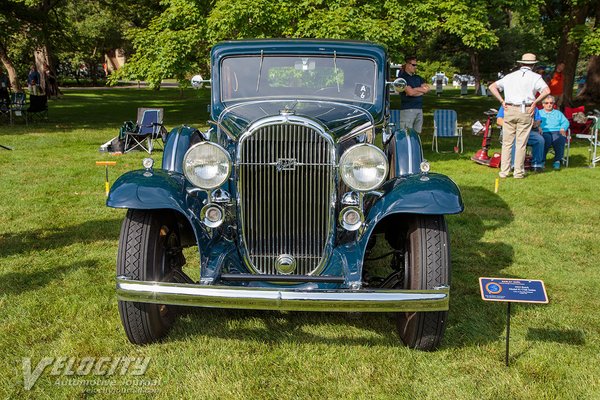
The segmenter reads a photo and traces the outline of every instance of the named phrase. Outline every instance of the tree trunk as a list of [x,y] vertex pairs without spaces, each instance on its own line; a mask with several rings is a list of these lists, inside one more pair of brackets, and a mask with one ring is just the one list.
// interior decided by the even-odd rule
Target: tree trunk
[[45,66],[50,65],[50,61],[48,56],[47,47],[43,46],[34,51],[34,56],[35,64],[40,76],[40,80],[39,84],[43,92],[45,92],[48,84],[47,79],[45,72]]
[[10,58],[7,53],[7,50],[3,43],[0,42],[0,59],[2,63],[7,71],[11,87],[13,91],[18,92],[22,91],[22,88],[18,79],[17,74],[11,59]]
[[600,105],[600,56],[597,55],[591,56],[588,62],[587,75],[586,81],[584,87],[575,100],[578,103]]
[[585,24],[586,19],[588,12],[588,4],[583,4],[571,5],[567,22],[564,24],[559,44],[556,63],[564,62],[565,66],[563,73],[564,78],[563,95],[564,98],[563,105],[572,105],[573,91],[573,87],[575,79],[576,68],[579,56],[580,48],[580,43],[570,40],[569,35],[574,27]]
[[[45,67],[48,66],[52,76],[56,76],[53,66],[53,49],[48,24],[44,23],[39,25],[40,35],[39,47],[34,52],[34,58],[37,69],[40,75],[40,84],[42,91],[48,94],[49,78]],[[48,0],[41,0],[38,6],[38,11],[43,15],[48,15],[60,2],[60,0],[56,1]],[[51,92],[57,93],[58,88],[55,80],[53,84],[55,87]]]
[[[576,98],[576,102],[595,106],[596,107],[600,107],[600,55],[592,55],[589,59],[586,74],[586,80],[583,88]],[[597,5],[595,15],[595,22],[594,24],[596,29],[600,29],[600,2],[597,2]]]
[[471,49],[469,51],[471,67],[472,72],[475,79],[475,93],[480,93],[480,81],[479,60],[479,56],[478,54],[475,50]]

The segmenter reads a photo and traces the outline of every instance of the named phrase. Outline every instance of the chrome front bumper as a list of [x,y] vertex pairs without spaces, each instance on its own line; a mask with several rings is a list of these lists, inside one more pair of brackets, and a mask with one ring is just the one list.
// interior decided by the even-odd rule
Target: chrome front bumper
[[305,290],[257,288],[222,286],[206,286],[202,285],[139,281],[132,280],[119,275],[116,287],[118,300],[148,303],[221,308],[300,311],[350,312],[446,311],[449,307],[449,286],[444,286],[431,290]]

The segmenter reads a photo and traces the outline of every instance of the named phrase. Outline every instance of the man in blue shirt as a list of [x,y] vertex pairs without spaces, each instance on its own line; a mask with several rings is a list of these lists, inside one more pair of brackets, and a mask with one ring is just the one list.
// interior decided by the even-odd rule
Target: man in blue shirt
[[28,74],[27,83],[29,88],[32,93],[37,91],[36,90],[38,85],[40,85],[40,75],[35,65],[32,65]]
[[[540,114],[537,108],[534,111],[534,119],[533,126],[529,134],[526,145],[532,147],[532,156],[531,167],[533,172],[542,172],[544,167],[545,155],[545,140],[538,128],[541,122]],[[504,108],[500,107],[497,116],[497,125],[502,127],[504,119]],[[511,166],[514,166],[516,148],[513,145],[511,157]]]
[[556,101],[555,97],[549,94],[542,102],[544,108],[540,111],[541,121],[541,127],[545,142],[544,157],[544,161],[551,146],[552,148],[553,146],[555,155],[553,163],[553,169],[558,170],[560,169],[560,164],[564,156],[564,150],[566,142],[566,135],[569,128],[569,122],[562,112],[553,108]]
[[405,90],[401,95],[400,118],[400,129],[413,129],[420,134],[422,130],[423,120],[423,95],[429,91],[430,87],[421,76],[416,74],[417,65],[417,60],[415,56],[410,56],[405,59],[405,64],[403,69],[399,76],[405,80],[407,84]]

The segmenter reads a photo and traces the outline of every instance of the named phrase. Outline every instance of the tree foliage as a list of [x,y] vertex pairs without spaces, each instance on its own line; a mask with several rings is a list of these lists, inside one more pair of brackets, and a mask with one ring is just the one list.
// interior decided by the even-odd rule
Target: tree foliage
[[589,66],[600,53],[600,0],[409,0],[402,2],[390,0],[139,0],[134,3],[111,0],[6,0],[0,6],[0,58],[5,65],[14,59],[19,75],[34,49],[44,48],[49,57],[73,64],[83,63],[93,67],[108,49],[124,48],[128,55],[128,63],[111,79],[144,79],[153,87],[158,87],[164,78],[175,78],[184,86],[191,74],[209,71],[208,53],[212,45],[223,40],[262,38],[330,38],[368,40],[380,43],[387,47],[392,60],[399,63],[407,54],[415,55],[431,64],[449,65],[455,70],[489,79],[500,70],[508,71],[523,52],[535,52],[544,63],[553,65],[558,61],[566,61],[566,83],[573,83],[578,59],[588,59],[588,73],[596,74]]
[[207,50],[206,42],[205,11],[210,4],[206,1],[167,0],[163,3],[166,7],[164,12],[152,18],[147,27],[133,27],[127,31],[127,35],[136,51],[124,67],[111,77],[112,83],[121,78],[144,79],[154,88],[159,87],[162,80],[166,78],[176,78],[181,84],[185,84],[187,76],[191,71],[202,69],[201,64],[205,61],[201,54]]

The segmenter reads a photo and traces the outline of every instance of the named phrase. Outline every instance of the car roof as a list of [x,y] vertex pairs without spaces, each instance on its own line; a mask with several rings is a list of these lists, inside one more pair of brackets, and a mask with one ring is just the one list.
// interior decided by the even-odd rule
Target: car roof
[[252,40],[241,40],[220,42],[213,47],[211,51],[213,59],[229,55],[282,54],[298,55],[302,54],[325,55],[330,55],[334,54],[342,56],[370,57],[375,58],[382,62],[386,61],[386,50],[382,45],[366,41],[325,39],[256,39]]

